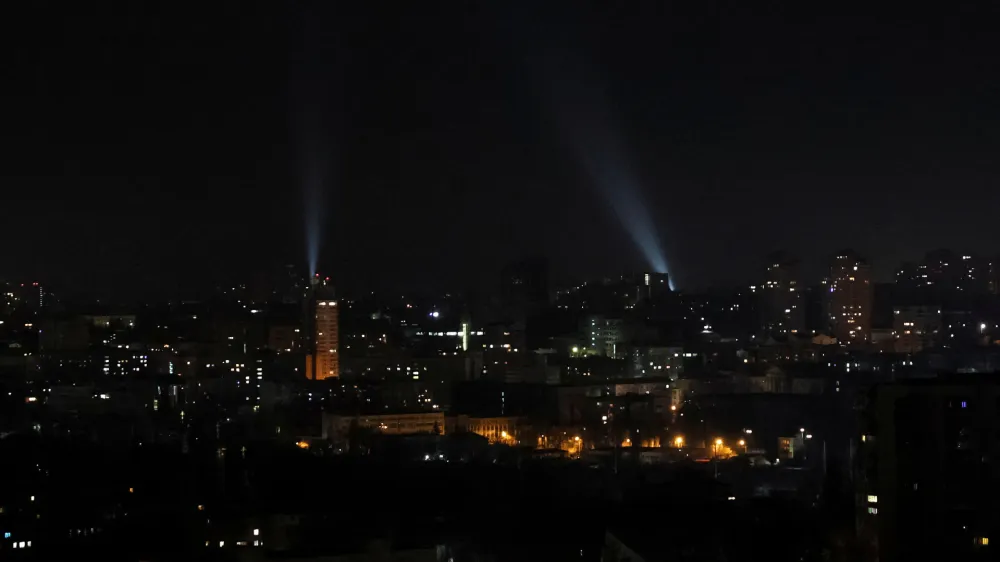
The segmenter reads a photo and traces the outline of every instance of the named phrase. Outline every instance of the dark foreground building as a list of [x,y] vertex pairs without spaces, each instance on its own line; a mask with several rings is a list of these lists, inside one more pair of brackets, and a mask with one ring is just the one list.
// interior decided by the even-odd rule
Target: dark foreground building
[[1000,540],[1000,513],[997,508],[1000,493],[1000,380],[994,375],[982,376],[954,376],[928,380],[900,382],[875,386],[865,410],[858,450],[857,520],[859,536],[868,541],[880,562],[935,559],[956,561],[997,559],[996,541]]

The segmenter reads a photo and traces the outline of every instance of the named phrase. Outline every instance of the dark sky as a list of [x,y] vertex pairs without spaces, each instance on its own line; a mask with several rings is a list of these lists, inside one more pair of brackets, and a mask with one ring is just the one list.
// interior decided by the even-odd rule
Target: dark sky
[[[782,248],[801,256],[815,277],[828,254],[849,245],[870,258],[883,278],[900,261],[941,245],[984,254],[998,253],[1000,79],[997,13],[990,2],[942,3],[922,13],[914,4],[809,3],[577,2],[538,8],[539,2],[418,2],[380,9],[373,3],[183,2],[154,7],[145,2],[75,3],[37,1],[2,16],[2,183],[0,277],[32,277],[75,290],[137,294],[206,285],[286,262],[306,264],[304,185],[321,185],[308,193],[322,211],[320,266],[345,287],[483,287],[493,283],[502,263],[529,254],[548,254],[556,279],[649,267],[608,200],[627,190],[643,203],[680,288],[747,283],[759,278],[765,254]],[[620,177],[595,181],[586,160],[605,158]]]

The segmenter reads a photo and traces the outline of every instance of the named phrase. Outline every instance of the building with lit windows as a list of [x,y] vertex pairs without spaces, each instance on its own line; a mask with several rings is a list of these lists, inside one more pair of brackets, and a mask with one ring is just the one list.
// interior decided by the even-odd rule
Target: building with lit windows
[[765,333],[784,334],[805,332],[805,311],[803,303],[803,292],[799,282],[799,262],[781,253],[769,255],[766,279],[760,287],[760,302],[761,326]]
[[667,296],[671,294],[669,275],[665,273],[647,272],[634,276],[633,281],[637,288],[636,303],[649,302],[651,303],[660,302]]
[[521,433],[524,427],[528,427],[527,420],[523,418],[510,416],[478,418],[461,415],[448,419],[449,429],[460,432],[470,432],[484,437],[492,444],[497,443],[511,445],[515,445],[519,443],[522,437]]
[[896,271],[896,284],[900,289],[930,296],[954,295],[974,295],[987,293],[991,287],[991,275],[992,267],[990,261],[968,254],[962,254],[943,249],[939,249],[926,254],[920,263],[905,263]]
[[378,414],[354,416],[323,413],[322,425],[322,438],[336,441],[342,441],[347,439],[352,425],[387,435],[440,434],[444,434],[446,426],[444,413],[439,411],[429,412]]
[[321,298],[316,301],[315,310],[315,354],[313,355],[314,379],[319,380],[339,377],[339,312],[337,300]]
[[866,261],[849,250],[845,250],[835,256],[830,269],[830,275],[826,282],[826,312],[832,334],[843,345],[863,344],[871,340],[871,325],[873,285],[871,279],[871,267]]
[[907,306],[894,308],[893,327],[893,350],[898,353],[916,353],[934,346],[939,340],[942,324],[941,310],[935,306]]
[[308,379],[321,380],[332,378],[339,378],[340,372],[339,349],[339,307],[328,278],[321,279],[318,274],[311,282],[309,297],[313,314],[307,320],[311,325],[306,333],[311,335],[311,347],[312,353],[306,356],[306,366],[305,371]]
[[598,355],[614,358],[619,355],[619,348],[623,341],[622,328],[622,320],[618,318],[609,318],[599,315],[595,315],[585,318],[584,323],[584,330],[586,334],[586,347]]
[[990,376],[952,375],[935,379],[910,380],[876,386],[870,393],[860,424],[860,434],[855,441],[856,520],[858,536],[881,562],[895,562],[911,560],[997,560],[988,539],[1000,536],[1000,518],[995,507],[1000,497],[1000,451],[996,444],[1000,429],[1000,385]]

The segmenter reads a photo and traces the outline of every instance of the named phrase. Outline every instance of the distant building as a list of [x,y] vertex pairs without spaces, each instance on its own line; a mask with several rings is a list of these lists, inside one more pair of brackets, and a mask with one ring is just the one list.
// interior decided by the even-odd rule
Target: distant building
[[14,297],[17,303],[30,309],[41,308],[45,306],[46,302],[46,296],[44,288],[40,283],[36,282],[30,283],[22,283],[14,293]]
[[635,302],[640,303],[648,302],[651,303],[662,302],[664,298],[670,295],[671,291],[668,273],[645,272],[635,276],[632,281],[636,289],[636,293]]
[[935,306],[909,306],[894,308],[893,335],[894,342],[893,351],[900,353],[916,353],[928,348],[933,347],[938,340],[942,325],[941,310]]
[[769,255],[766,279],[760,287],[760,300],[761,326],[766,333],[784,334],[805,332],[805,313],[803,289],[799,282],[799,267],[798,262],[781,253]]
[[522,437],[521,432],[528,425],[524,418],[512,416],[480,418],[461,415],[447,420],[449,430],[471,432],[486,438],[490,444],[498,443],[502,444],[515,445],[519,443]]
[[322,421],[323,438],[338,441],[348,438],[351,427],[354,423],[360,428],[371,430],[386,435],[402,435],[438,433],[443,434],[445,430],[445,421],[444,412],[397,413],[351,416],[324,413]]
[[960,254],[943,248],[926,254],[921,263],[905,263],[896,271],[896,285],[906,291],[917,291],[927,295],[976,295],[988,292],[991,286],[992,267],[990,261],[968,254]]
[[300,328],[296,325],[288,325],[276,324],[268,327],[267,338],[267,348],[276,352],[290,352],[297,349],[299,345]]
[[836,255],[831,265],[829,277],[826,281],[827,287],[827,316],[832,333],[840,343],[845,345],[860,344],[870,341],[871,333],[872,298],[873,288],[871,280],[871,267],[866,261],[849,250],[845,250]]
[[340,377],[339,346],[339,309],[338,302],[333,296],[333,288],[327,284],[329,278],[321,282],[317,276],[310,291],[313,311],[311,331],[312,337],[312,354],[306,356],[306,374],[308,379],[321,380]]
[[667,377],[676,378],[682,374],[684,366],[683,348],[679,347],[649,346],[630,346],[627,352],[629,362],[628,375],[632,377]]
[[623,341],[622,328],[622,320],[618,318],[609,318],[599,315],[595,315],[586,318],[584,322],[584,331],[586,335],[587,347],[597,355],[615,358],[619,355],[619,348]]
[[523,313],[527,309],[548,304],[549,300],[548,271],[548,263],[546,259],[539,257],[534,257],[507,265],[501,272],[501,297],[504,308],[510,311]]

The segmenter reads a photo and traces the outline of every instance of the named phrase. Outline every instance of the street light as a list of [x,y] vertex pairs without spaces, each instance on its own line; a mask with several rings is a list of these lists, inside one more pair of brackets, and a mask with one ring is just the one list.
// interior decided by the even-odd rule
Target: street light
[[674,443],[677,448],[682,448],[684,444],[684,439],[682,436],[678,436],[674,438]]
[[745,447],[746,445],[746,441],[742,439],[740,441],[739,439],[739,444],[741,447]]

